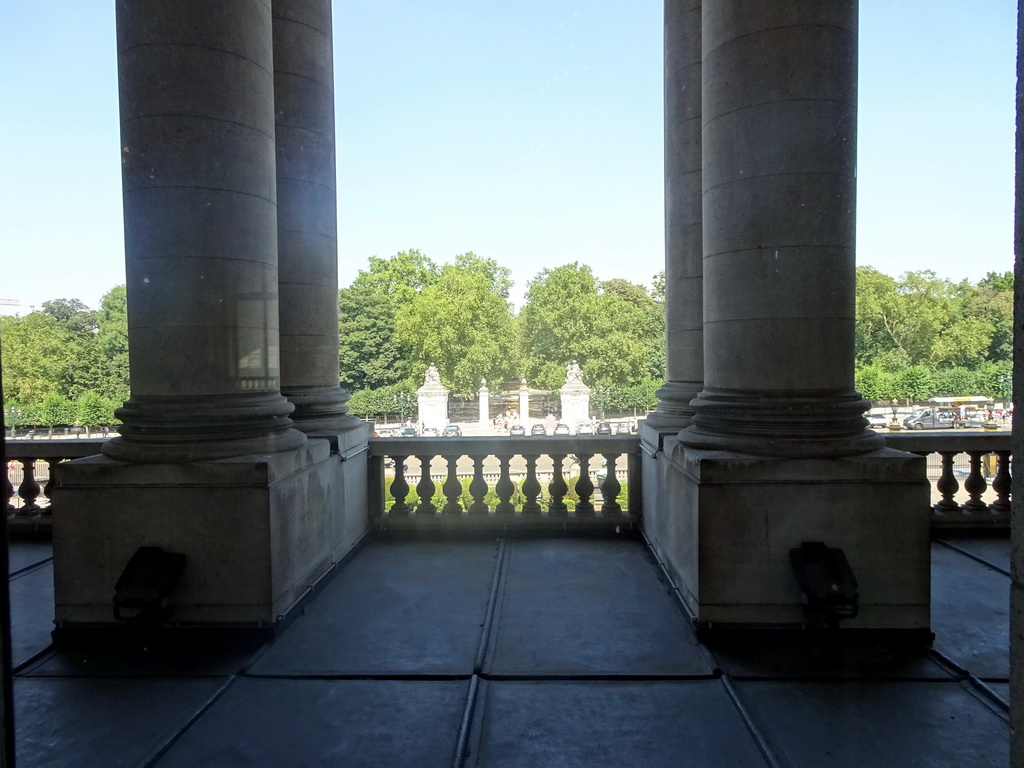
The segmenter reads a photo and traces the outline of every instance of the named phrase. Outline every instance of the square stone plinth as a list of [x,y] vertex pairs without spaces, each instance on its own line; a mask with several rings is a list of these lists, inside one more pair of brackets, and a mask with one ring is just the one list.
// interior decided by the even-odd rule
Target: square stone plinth
[[644,525],[649,539],[675,579],[689,611],[702,627],[742,626],[771,627],[800,625],[803,621],[802,596],[790,563],[789,550],[806,541],[819,541],[844,551],[859,584],[860,612],[857,618],[841,621],[842,628],[927,630],[929,623],[930,581],[929,538],[929,489],[923,457],[888,449],[854,457],[822,459],[767,458],[727,452],[687,449],[670,437],[659,460],[663,467],[646,471],[644,479],[665,484],[657,508],[644,508]]
[[311,438],[301,450],[188,464],[128,464],[99,455],[59,465],[53,498],[55,617],[58,629],[114,624],[112,601],[115,584],[129,558],[140,546],[154,546],[186,555],[185,571],[171,596],[172,620],[187,625],[255,627],[273,624],[367,531],[365,428],[342,434],[336,444],[340,453],[332,452],[331,440]]

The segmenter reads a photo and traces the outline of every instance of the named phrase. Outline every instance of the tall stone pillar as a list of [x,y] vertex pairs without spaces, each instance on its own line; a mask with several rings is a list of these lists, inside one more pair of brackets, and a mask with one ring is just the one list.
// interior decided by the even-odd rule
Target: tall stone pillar
[[529,390],[526,379],[522,378],[519,390],[519,420],[521,424],[525,425],[529,423]]
[[478,393],[479,407],[479,424],[481,428],[489,428],[491,425],[489,414],[489,389],[486,384],[486,379],[482,379],[480,388]]
[[281,392],[296,406],[292,418],[297,428],[308,433],[336,431],[359,425],[359,420],[347,411],[348,394],[339,385],[338,283],[333,50],[330,0],[273,0],[274,81],[277,164],[277,233],[279,268],[281,368]]
[[[1012,472],[1012,504],[1011,537],[1010,648],[1011,764],[1014,768],[1024,768],[1024,509],[1024,472]],[[1015,360],[1012,397],[1014,413],[1024,413],[1024,379],[1021,375],[1020,361],[1024,359],[1024,4],[1018,3],[1016,122],[1015,154],[1014,281],[1014,334],[1013,347]],[[1012,461],[1014,467],[1024,467],[1024,420],[1016,416],[1012,422]]]
[[292,405],[280,394],[273,63],[269,5],[232,0],[209,6],[170,0],[121,1],[117,5],[117,24],[124,218],[132,396],[118,412],[121,436],[103,444],[103,454],[132,462],[193,461],[292,449],[304,445],[305,437],[291,426]]
[[868,405],[853,389],[855,270],[857,4],[802,1],[756,6],[729,0],[703,6],[703,239],[705,387],[695,402],[696,414],[682,441],[688,446],[788,457],[854,455],[882,447],[883,437],[868,430],[862,416]]
[[665,0],[664,11],[665,277],[666,349],[666,384],[656,392],[659,399],[658,409],[646,418],[647,424],[661,431],[672,431],[689,425],[693,412],[691,401],[701,391],[703,383],[703,320],[701,163],[701,0]]
[[[870,432],[862,415],[868,404],[853,390],[857,4],[804,0],[757,4],[735,0],[720,0],[702,5],[702,179],[704,388],[695,400],[691,426],[663,438],[658,454],[645,457],[644,530],[668,569],[700,631],[710,635],[730,628],[799,626],[809,621],[788,553],[808,541],[843,550],[859,582],[859,613],[840,626],[927,640],[930,617],[929,489],[922,457],[885,448],[883,438]],[[647,482],[656,483],[656,502],[648,508]]]

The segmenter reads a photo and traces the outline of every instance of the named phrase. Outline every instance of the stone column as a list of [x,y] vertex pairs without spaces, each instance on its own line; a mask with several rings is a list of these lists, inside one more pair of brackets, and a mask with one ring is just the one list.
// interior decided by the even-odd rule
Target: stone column
[[174,0],[121,0],[116,3],[124,216],[132,396],[118,412],[121,436],[104,444],[105,455],[132,462],[193,461],[259,453],[273,453],[303,446],[305,435],[291,428],[292,405],[280,395],[273,68],[270,4],[231,0],[207,5]]
[[529,423],[529,390],[526,379],[523,377],[519,391],[519,420],[521,424],[526,425]]
[[797,457],[857,455],[883,446],[884,438],[868,430],[862,415],[868,405],[853,388],[855,268],[854,260],[856,140],[857,4],[802,1],[753,5],[735,0],[704,5],[702,42],[704,359],[705,388],[694,402],[693,425],[681,434],[685,446],[769,456]]
[[[1024,502],[1024,472],[1014,471],[1012,475],[1011,564],[1010,619],[1010,683],[1011,765],[1015,768],[1024,768],[1024,513],[1021,506]],[[1016,121],[1015,156],[1016,173],[1015,177],[1014,262],[1014,357],[1016,361],[1024,360],[1024,328],[1021,323],[1024,313],[1024,129],[1024,15],[1024,4],[1018,4]],[[1014,467],[1024,467],[1024,420],[1016,416],[1012,423],[1012,459]],[[1015,365],[1012,387],[1013,413],[1024,413],[1024,379]]]
[[482,379],[480,389],[478,393],[479,403],[479,425],[483,428],[489,428],[491,425],[489,414],[489,390],[486,384],[486,379]]
[[701,0],[665,0],[664,11],[665,267],[666,359],[666,384],[658,390],[659,408],[645,420],[654,428],[672,431],[690,425],[693,409],[689,402],[701,392],[703,384],[703,322],[701,162]]
[[348,410],[349,395],[339,385],[339,364],[337,227],[331,0],[273,0],[274,82],[277,164],[277,232],[279,264],[281,367],[281,392],[296,406],[292,418],[297,428],[307,433],[346,430],[360,423]]

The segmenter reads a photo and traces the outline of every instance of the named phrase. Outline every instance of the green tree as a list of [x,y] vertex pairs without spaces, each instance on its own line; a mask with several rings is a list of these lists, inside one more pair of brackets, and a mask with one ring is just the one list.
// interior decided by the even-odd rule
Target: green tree
[[46,395],[66,392],[67,373],[72,364],[71,355],[58,321],[43,312],[33,312],[23,317],[0,317],[0,343],[3,347],[3,378],[6,397],[27,404],[39,403]]
[[52,437],[54,427],[74,424],[77,419],[77,415],[75,405],[65,397],[51,392],[45,396],[36,408],[36,418],[39,424],[48,428],[49,434]]
[[424,288],[397,312],[395,319],[395,335],[402,347],[410,349],[417,378],[431,362],[436,365],[444,383],[458,396],[470,396],[476,392],[483,377],[491,381],[503,381],[516,374],[519,368],[518,346],[511,308],[506,298],[510,286],[509,271],[490,260],[468,253],[457,257],[454,263],[442,266],[439,281]]
[[864,397],[870,400],[890,400],[895,396],[894,375],[877,365],[871,365],[862,368],[855,374],[855,388]]
[[572,360],[577,360],[585,374],[589,374],[589,343],[596,337],[599,323],[598,286],[590,266],[575,263],[543,270],[528,284],[524,305],[519,314],[520,329],[523,341],[525,372],[530,383],[543,388],[554,389],[564,384],[566,367]]
[[350,287],[339,290],[339,362],[341,383],[351,391],[392,385],[410,377],[412,373],[411,350],[395,337],[395,318],[397,313],[425,288],[437,282],[441,270],[419,250],[411,249],[388,258],[370,257],[368,269],[360,271]]
[[111,424],[114,420],[114,403],[110,400],[93,391],[88,391],[81,394],[74,402],[75,421],[82,424],[89,431],[94,427]]
[[978,378],[975,371],[960,367],[952,367],[935,371],[933,375],[933,390],[934,396],[947,397],[965,396],[983,394],[978,389]]
[[117,285],[102,297],[99,311],[97,313],[97,344],[105,362],[103,381],[99,391],[106,397],[117,402],[122,402],[128,399],[130,374],[128,340],[128,327],[126,289],[125,285]]
[[925,400],[934,395],[934,384],[931,371],[923,366],[909,366],[896,374],[894,382],[894,397],[903,400],[910,402]]

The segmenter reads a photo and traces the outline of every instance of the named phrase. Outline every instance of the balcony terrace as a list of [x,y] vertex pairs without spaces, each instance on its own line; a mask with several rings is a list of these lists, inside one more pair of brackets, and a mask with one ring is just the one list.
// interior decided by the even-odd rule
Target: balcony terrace
[[[371,530],[315,585],[274,634],[147,632],[70,647],[52,646],[53,592],[51,549],[45,541],[15,541],[10,548],[19,765],[231,766],[274,765],[428,765],[1003,766],[1008,756],[1008,640],[1009,540],[989,529],[966,534],[942,530],[941,514],[933,518],[931,616],[936,639],[930,648],[833,642],[825,632],[709,645],[700,643],[667,572],[644,545],[636,497],[616,509],[607,504],[620,480],[584,481],[575,510],[558,510],[560,484],[543,469],[572,454],[596,470],[587,453],[620,467],[627,489],[633,489],[637,438],[555,438],[371,439],[370,483],[382,489],[367,511]],[[485,511],[423,509],[437,491],[461,505],[455,491],[443,492],[452,466],[459,475],[506,487]],[[972,435],[893,435],[892,440],[919,440],[906,450],[954,455]],[[1004,450],[1008,434],[980,435],[965,465],[984,478],[983,452]],[[956,513],[988,529],[1006,492],[982,491],[997,508]],[[507,490],[527,465],[548,493]],[[409,493],[385,482],[388,460],[408,468]],[[20,459],[47,455],[47,441],[22,442],[10,452]],[[504,506],[523,498],[541,502],[532,513]],[[469,505],[486,499],[477,486]]]

